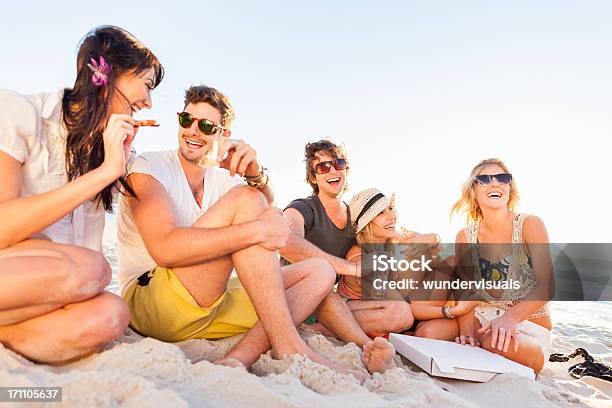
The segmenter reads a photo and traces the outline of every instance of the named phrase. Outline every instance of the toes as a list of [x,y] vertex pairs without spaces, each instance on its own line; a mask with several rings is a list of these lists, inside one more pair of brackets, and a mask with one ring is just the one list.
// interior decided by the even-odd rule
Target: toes
[[374,339],[373,344],[374,347],[382,349],[387,349],[390,353],[391,351],[395,352],[395,350],[392,344],[387,340],[381,337],[378,337]]
[[246,369],[246,366],[240,361],[234,358],[225,358],[214,361],[214,364],[227,366],[229,367]]
[[373,341],[373,346],[376,347],[382,347],[386,348],[388,343],[389,344],[390,344],[387,340],[381,337],[376,337]]

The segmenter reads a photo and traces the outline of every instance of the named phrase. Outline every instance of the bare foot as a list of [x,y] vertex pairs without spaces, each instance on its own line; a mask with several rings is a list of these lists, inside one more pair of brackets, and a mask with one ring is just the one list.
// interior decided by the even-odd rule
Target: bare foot
[[[273,350],[272,354],[275,359],[282,359],[294,354],[299,354],[317,363],[324,365],[341,374],[352,375],[362,383],[369,377],[369,374],[361,371],[347,369],[331,361],[316,353],[300,338],[294,346],[283,344],[282,350]],[[247,368],[251,366],[258,359],[260,355],[248,345],[240,342],[228,353],[224,359],[217,360],[213,363],[218,364],[234,366],[226,363],[229,360],[236,362]]]
[[240,368],[244,368],[246,371],[246,366],[240,361],[238,359],[232,358],[223,358],[214,361],[213,364],[226,366],[229,367]]
[[394,359],[395,354],[395,350],[392,344],[382,337],[376,337],[374,340],[367,343],[363,346],[363,359],[367,369],[371,373],[377,372],[382,373],[389,369],[395,368],[396,367]]

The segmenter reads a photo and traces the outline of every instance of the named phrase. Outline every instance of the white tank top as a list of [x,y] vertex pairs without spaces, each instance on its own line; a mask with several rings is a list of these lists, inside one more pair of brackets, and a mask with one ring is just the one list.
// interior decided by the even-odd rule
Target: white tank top
[[[500,299],[495,299],[486,290],[479,290],[478,294],[482,300],[481,304],[491,305],[505,311],[520,301],[520,299],[526,297],[536,284],[535,272],[529,261],[529,256],[525,251],[522,238],[522,229],[524,221],[528,215],[518,213],[513,220],[512,245],[512,254],[508,274],[506,279],[520,282],[520,289],[515,291],[505,290]],[[466,225],[464,231],[467,241],[470,245],[473,266],[475,273],[474,279],[478,280],[482,279],[480,267],[480,259],[478,247],[479,221]],[[550,314],[546,304],[543,307],[528,317],[529,320]]]

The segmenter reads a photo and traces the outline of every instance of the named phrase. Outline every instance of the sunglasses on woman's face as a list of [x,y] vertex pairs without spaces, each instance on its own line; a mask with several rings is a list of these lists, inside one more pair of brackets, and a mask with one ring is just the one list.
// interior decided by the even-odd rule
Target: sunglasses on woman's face
[[316,174],[326,174],[330,172],[332,166],[338,171],[346,169],[346,159],[333,159],[335,160],[321,162],[315,165],[314,168]]
[[228,129],[223,127],[215,124],[215,123],[208,119],[201,118],[197,118],[193,116],[187,112],[177,112],[179,122],[180,126],[187,129],[191,127],[194,121],[198,121],[198,128],[203,134],[208,135],[214,135],[217,131],[221,131],[222,136],[229,137],[232,132]]
[[475,180],[479,182],[479,184],[483,185],[487,185],[491,184],[492,180],[495,179],[501,184],[505,185],[510,183],[512,179],[512,175],[509,173],[499,173],[501,174],[489,175],[479,175],[475,176]]

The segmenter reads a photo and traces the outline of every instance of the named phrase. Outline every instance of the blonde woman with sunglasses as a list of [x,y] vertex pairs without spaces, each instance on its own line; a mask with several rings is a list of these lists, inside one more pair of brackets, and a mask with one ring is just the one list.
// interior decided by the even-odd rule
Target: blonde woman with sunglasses
[[510,290],[492,289],[480,289],[475,294],[480,302],[473,312],[458,319],[460,334],[454,341],[474,346],[477,342],[485,349],[532,368],[537,374],[541,371],[550,350],[550,332],[552,325],[547,305],[552,274],[552,263],[548,243],[548,235],[544,224],[539,217],[515,212],[519,197],[515,181],[504,163],[496,158],[480,161],[472,170],[468,179],[463,185],[461,198],[453,205],[452,214],[461,211],[466,212],[468,225],[457,233],[456,244],[457,271],[460,276],[479,281],[519,283]]

